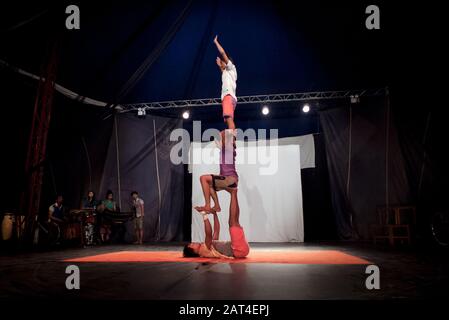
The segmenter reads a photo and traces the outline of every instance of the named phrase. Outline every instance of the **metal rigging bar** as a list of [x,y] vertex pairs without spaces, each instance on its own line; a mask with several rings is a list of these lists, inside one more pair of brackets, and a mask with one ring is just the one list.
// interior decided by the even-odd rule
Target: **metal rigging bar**
[[[332,91],[312,92],[298,93],[276,94],[265,95],[243,96],[238,96],[238,104],[272,103],[281,102],[307,101],[318,100],[324,100],[348,98],[355,96],[359,97],[378,96],[385,96],[387,88],[380,88],[376,89],[351,90],[341,91]],[[128,104],[122,105],[123,109],[122,112],[140,109],[148,110],[153,109],[183,108],[190,107],[196,107],[217,105],[221,105],[221,98],[207,98],[205,99],[200,99],[182,100]]]

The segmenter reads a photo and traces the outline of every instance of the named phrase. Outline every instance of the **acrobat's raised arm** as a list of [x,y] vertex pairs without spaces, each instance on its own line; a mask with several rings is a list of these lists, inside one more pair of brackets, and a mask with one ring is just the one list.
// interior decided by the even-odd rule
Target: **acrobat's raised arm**
[[225,51],[218,41],[218,36],[215,36],[214,41],[215,44],[222,58],[222,60],[226,63],[224,64],[228,64],[229,58],[226,53]]

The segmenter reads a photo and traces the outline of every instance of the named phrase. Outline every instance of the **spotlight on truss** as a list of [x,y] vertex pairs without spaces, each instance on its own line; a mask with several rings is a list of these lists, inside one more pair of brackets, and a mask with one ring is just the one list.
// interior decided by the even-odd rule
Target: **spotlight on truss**
[[262,109],[262,114],[264,115],[268,115],[270,111],[268,107],[269,106],[264,106]]
[[137,111],[137,116],[140,117],[145,117],[146,115],[146,110],[143,108],[138,108]]
[[350,98],[350,100],[352,104],[359,103],[360,101],[360,97],[357,95],[351,95]]
[[303,109],[302,107],[302,111],[305,113],[308,113],[310,110],[310,105],[308,104],[304,104]]

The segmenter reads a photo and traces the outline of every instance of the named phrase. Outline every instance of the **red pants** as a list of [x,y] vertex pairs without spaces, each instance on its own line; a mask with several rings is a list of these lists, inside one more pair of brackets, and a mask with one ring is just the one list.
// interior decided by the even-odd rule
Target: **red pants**
[[223,117],[225,121],[227,117],[228,118],[234,118],[234,111],[236,107],[236,102],[235,98],[230,95],[226,95],[222,100]]
[[238,226],[231,226],[229,230],[230,230],[231,242],[231,246],[233,251],[234,257],[238,258],[242,258],[246,257],[249,253],[250,248],[245,238],[244,232],[242,227]]

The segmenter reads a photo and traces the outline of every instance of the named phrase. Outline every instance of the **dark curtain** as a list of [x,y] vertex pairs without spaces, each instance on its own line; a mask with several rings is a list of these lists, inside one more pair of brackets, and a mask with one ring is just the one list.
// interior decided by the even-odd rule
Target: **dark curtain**
[[0,169],[1,184],[0,188],[2,194],[0,204],[0,213],[10,212],[15,213],[19,211],[20,196],[26,184],[25,166],[33,108],[36,91],[31,80],[24,85],[20,81],[20,77],[6,69],[0,68],[0,81],[2,84],[2,89],[0,93],[1,100],[2,114],[0,118],[0,144],[2,152],[2,165]]
[[398,129],[398,134],[401,144],[401,149],[404,155],[411,191],[417,207],[417,224],[419,235],[428,238],[430,234],[429,222],[433,214],[438,211],[445,211],[449,210],[447,204],[447,196],[449,193],[449,170],[447,164],[449,161],[449,155],[444,147],[447,143],[447,136],[444,129],[446,126],[447,117],[443,111],[435,107],[426,109],[412,108],[404,108],[397,110],[395,118]]
[[[182,128],[182,121],[178,119],[171,119],[147,115],[145,119],[138,118],[134,115],[126,114],[115,117],[100,188],[100,194],[103,198],[107,190],[113,190],[115,200],[123,211],[131,211],[131,200],[130,193],[135,190],[145,202],[144,241],[183,241],[184,172],[184,165],[174,165],[170,160],[170,151],[175,142],[170,142],[170,134],[174,129]],[[130,241],[134,238],[132,225],[128,225],[125,240]]]
[[326,240],[337,240],[337,235],[335,221],[332,209],[329,182],[328,166],[326,162],[326,154],[323,134],[314,134],[315,154],[315,168],[306,168],[301,170],[302,198],[303,196],[304,222],[305,242],[309,241]]
[[325,140],[332,203],[338,232],[340,238],[350,240],[370,238],[370,225],[377,222],[377,206],[410,204],[412,201],[404,159],[401,150],[390,104],[386,97],[379,98],[364,98],[360,103],[352,104],[348,101],[322,111],[319,116]]
[[112,128],[112,118],[104,119],[105,112],[103,108],[86,105],[65,98],[55,94],[50,129],[48,136],[47,157],[44,166],[44,176],[41,200],[41,214],[47,215],[49,206],[53,203],[57,194],[61,194],[64,198],[64,202],[67,209],[79,209],[84,196],[91,190],[98,194],[105,159]]

